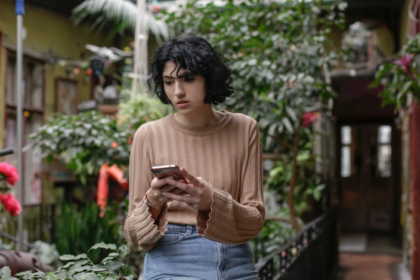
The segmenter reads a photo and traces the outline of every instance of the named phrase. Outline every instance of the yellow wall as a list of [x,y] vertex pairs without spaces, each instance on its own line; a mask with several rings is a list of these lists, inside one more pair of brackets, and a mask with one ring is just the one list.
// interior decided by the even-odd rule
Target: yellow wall
[[[74,25],[67,17],[31,6],[25,4],[25,14],[23,20],[27,35],[23,43],[24,47],[24,53],[29,54],[43,55],[48,52],[63,59],[76,60],[81,60],[83,52],[85,60],[91,55],[90,51],[85,49],[85,44],[91,44],[101,46],[109,46],[112,42],[106,40],[104,36],[96,35],[82,27]],[[16,46],[16,17],[14,12],[15,6],[15,1],[5,0],[0,0],[0,29],[4,34],[4,41],[5,45]],[[50,64],[46,64],[45,73],[45,112],[46,116],[50,115],[55,109],[55,81],[57,77],[61,77],[68,78],[64,68]],[[6,51],[3,47],[0,63],[0,112],[4,110],[4,103]],[[78,81],[79,100],[85,100],[90,98],[90,82],[85,82],[84,75],[81,74],[72,79]],[[3,140],[4,122],[4,115],[0,114],[0,140]],[[1,148],[4,141],[0,141]]]
[[373,36],[374,40],[386,57],[388,57],[394,54],[395,52],[395,44],[393,36],[389,28],[385,27],[379,27],[381,28],[374,29],[372,33],[373,33]]
[[400,32],[400,43],[399,47],[401,48],[403,46],[407,39],[410,34],[409,33],[410,28],[408,11],[409,5],[411,1],[409,0],[405,0],[405,2],[402,10],[401,13]]

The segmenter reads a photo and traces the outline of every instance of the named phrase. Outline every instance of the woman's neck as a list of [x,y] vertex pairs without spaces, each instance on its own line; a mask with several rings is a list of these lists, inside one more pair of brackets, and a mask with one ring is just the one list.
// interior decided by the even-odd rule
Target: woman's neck
[[214,111],[210,105],[206,109],[201,111],[194,114],[185,114],[179,113],[179,112],[174,115],[175,119],[182,124],[193,127],[204,127],[214,125],[218,123],[223,116],[223,113],[216,111]]

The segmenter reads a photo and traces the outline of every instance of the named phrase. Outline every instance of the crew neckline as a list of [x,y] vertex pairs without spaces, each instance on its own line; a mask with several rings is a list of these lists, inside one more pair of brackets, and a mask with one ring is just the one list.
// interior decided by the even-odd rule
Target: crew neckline
[[201,127],[197,127],[186,125],[181,123],[175,118],[175,114],[171,114],[166,117],[165,118],[169,125],[178,130],[182,132],[187,134],[198,135],[205,135],[214,133],[219,131],[225,127],[229,122],[231,119],[232,113],[229,112],[224,110],[222,110],[218,112],[220,112],[224,114],[222,118],[220,119],[218,123],[209,126]]

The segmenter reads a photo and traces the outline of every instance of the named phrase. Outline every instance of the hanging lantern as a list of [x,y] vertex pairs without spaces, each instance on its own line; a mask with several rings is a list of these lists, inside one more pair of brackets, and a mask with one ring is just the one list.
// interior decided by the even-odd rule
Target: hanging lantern
[[82,62],[80,66],[82,70],[86,70],[88,68],[88,64],[84,62],[83,64]]
[[96,55],[95,56],[91,56],[89,59],[90,66],[95,73],[98,71],[101,72],[103,71],[106,65],[106,59],[100,56]]
[[68,67],[66,67],[65,70],[66,74],[69,75],[73,73],[73,69]]
[[74,68],[73,71],[74,74],[77,75],[80,73],[80,69],[78,68]]
[[64,60],[60,60],[59,62],[59,66],[64,67],[66,66],[66,62]]
[[89,68],[85,71],[86,75],[91,76],[93,74],[93,70],[90,68]]

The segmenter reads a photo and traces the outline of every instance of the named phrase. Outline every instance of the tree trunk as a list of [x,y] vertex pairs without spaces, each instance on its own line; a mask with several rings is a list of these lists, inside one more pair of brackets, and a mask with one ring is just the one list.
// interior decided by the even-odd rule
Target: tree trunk
[[296,130],[293,147],[292,154],[293,152],[293,158],[292,176],[290,184],[290,189],[289,193],[288,202],[290,214],[290,218],[295,232],[298,233],[300,229],[297,220],[295,212],[294,203],[294,191],[297,179],[297,163],[298,147],[300,135],[301,125],[300,123],[298,127]]

